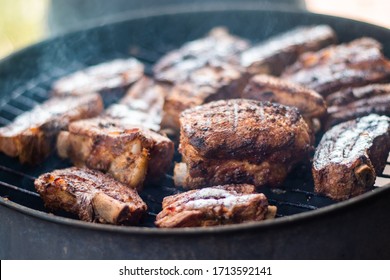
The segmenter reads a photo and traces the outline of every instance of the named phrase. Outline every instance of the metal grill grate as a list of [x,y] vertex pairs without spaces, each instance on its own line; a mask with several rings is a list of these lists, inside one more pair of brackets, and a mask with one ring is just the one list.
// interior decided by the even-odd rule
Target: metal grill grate
[[[43,173],[57,169],[72,166],[69,161],[61,159],[54,154],[49,157],[45,162],[37,166],[20,165],[19,160],[0,154],[0,195],[4,198],[33,209],[47,212],[40,197],[36,192],[33,185],[34,179]],[[336,202],[326,197],[314,193],[310,168],[301,165],[293,171],[287,179],[283,187],[276,189],[264,188],[260,189],[269,199],[270,204],[278,206],[277,218],[313,210],[336,203]],[[20,87],[10,94],[10,98],[0,105],[0,125],[3,126],[9,123],[18,115],[33,108],[33,107],[47,99],[52,81],[78,69],[70,69],[66,71],[59,69],[53,69],[50,76],[46,75],[39,77]],[[153,227],[155,217],[160,210],[163,197],[183,191],[173,186],[172,170],[161,181],[160,185],[156,186],[149,185],[144,188],[140,195],[148,205],[149,213],[140,226]],[[139,47],[130,47],[130,53],[146,65],[146,73],[150,74],[152,65],[163,53],[156,52]],[[375,189],[390,183],[390,156],[384,173],[376,179]],[[77,217],[60,211],[53,214],[77,219]],[[180,155],[176,154],[174,161],[180,161]]]

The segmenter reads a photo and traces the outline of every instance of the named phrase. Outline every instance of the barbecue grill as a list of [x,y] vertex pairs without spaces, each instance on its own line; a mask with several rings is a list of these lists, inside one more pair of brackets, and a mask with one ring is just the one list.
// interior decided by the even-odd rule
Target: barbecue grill
[[[18,160],[0,154],[0,258],[113,259],[161,259],[165,258],[192,259],[267,259],[390,258],[390,244],[386,241],[390,233],[390,183],[390,161],[381,177],[381,183],[367,193],[343,202],[338,202],[314,193],[310,167],[300,166],[293,171],[283,186],[276,190],[265,188],[261,189],[269,199],[270,204],[278,206],[277,219],[261,222],[205,228],[160,229],[154,228],[153,221],[160,210],[163,197],[180,191],[173,186],[172,171],[165,176],[158,185],[147,185],[141,195],[149,207],[147,216],[138,227],[128,227],[86,223],[67,213],[62,212],[48,213],[34,187],[33,182],[40,174],[72,165],[53,154],[44,163],[37,166],[21,165]],[[301,12],[271,11],[245,6],[186,12],[181,10],[158,15],[146,15],[119,20],[103,26],[95,27],[51,39],[18,52],[0,62],[0,125],[6,125],[20,114],[32,108],[48,98],[51,83],[60,77],[88,66],[118,58],[133,56],[146,64],[146,74],[151,75],[151,67],[156,60],[168,51],[177,48],[186,42],[200,37],[216,26],[226,26],[232,33],[249,39],[254,43],[299,25],[328,24],[335,29],[341,42],[346,42],[362,36],[370,36],[383,43],[385,55],[390,57],[390,30],[351,20]],[[174,161],[180,161],[179,154]]]

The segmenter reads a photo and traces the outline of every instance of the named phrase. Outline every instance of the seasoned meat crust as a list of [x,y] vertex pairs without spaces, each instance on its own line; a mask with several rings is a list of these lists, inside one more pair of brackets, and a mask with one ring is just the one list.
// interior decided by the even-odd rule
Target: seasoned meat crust
[[55,82],[52,87],[53,95],[57,96],[78,95],[82,95],[86,93],[97,92],[101,94],[110,93],[115,90],[120,89],[124,90],[125,89],[143,76],[144,70],[144,65],[135,58],[130,58],[128,59],[118,59],[92,66],[86,68],[61,78]]
[[21,163],[37,164],[44,160],[52,151],[55,145],[56,137],[60,131],[67,128],[69,123],[76,120],[93,117],[99,115],[103,109],[103,105],[101,97],[97,93],[93,93],[87,96],[60,98],[53,98],[18,116],[13,122],[6,126],[0,128],[0,150],[9,156],[14,157],[18,157]]
[[282,77],[294,82],[299,83],[316,91],[325,97],[334,92],[350,87],[356,87],[378,82],[390,81],[390,63],[383,55],[381,49],[381,44],[375,40],[370,38],[360,38],[348,43],[335,46],[331,46],[317,52],[306,53],[301,56],[296,63],[291,66],[283,73]]
[[242,223],[253,221],[259,221],[274,218],[277,210],[275,206],[268,206],[268,201],[264,194],[255,193],[252,185],[225,185],[189,191],[176,195],[165,197],[163,201],[163,210],[158,214],[155,222],[156,226],[165,228],[180,227],[200,227]]
[[207,36],[187,43],[180,48],[169,52],[158,61],[156,63],[153,69],[156,77],[159,80],[168,81],[173,83],[177,83],[182,81],[187,80],[187,73],[191,69],[195,69],[202,68],[207,62],[216,61],[232,64],[238,64],[239,56],[241,52],[249,47],[249,43],[245,40],[230,34],[227,29],[219,27],[212,29]]
[[327,108],[324,100],[321,95],[314,91],[294,83],[283,80],[279,78],[267,75],[257,75],[252,77],[245,88],[241,97],[245,99],[251,99],[261,101],[266,101],[278,103],[284,105],[297,107],[301,114],[308,118],[319,117],[323,116],[326,112]]
[[117,119],[119,119],[123,122],[134,125],[139,125],[157,132],[161,130],[161,126],[163,115],[163,110],[166,98],[169,92],[170,86],[159,82],[151,78],[145,76],[133,85],[119,103],[111,105],[106,111],[104,115]]
[[166,137],[152,131],[135,126],[125,124],[118,120],[102,117],[70,123],[68,131],[61,133],[58,139],[57,146],[60,156],[70,158],[76,166],[83,166],[109,173],[116,179],[132,188],[142,188],[146,173],[148,173],[148,178],[152,181],[159,179],[169,168],[173,157],[174,149],[173,143]]
[[164,104],[164,114],[162,122],[162,127],[169,128],[175,131],[179,131],[180,127],[179,119],[180,113],[186,109],[190,108],[212,101],[223,99],[238,98],[247,82],[248,76],[242,73],[238,67],[223,63],[207,63],[203,67],[194,69],[187,72],[188,76],[186,80],[172,86]]
[[175,165],[175,184],[188,188],[196,188],[223,184],[238,183],[249,183],[258,186],[268,185],[275,186],[280,185],[284,180],[287,174],[296,163],[308,160],[313,141],[311,132],[296,108],[265,102],[260,102],[252,100],[239,99],[235,100],[216,101],[184,111],[180,117],[181,126],[179,150],[183,157],[183,163]]
[[301,26],[281,34],[272,37],[250,48],[242,53],[241,58],[241,65],[246,68],[251,75],[260,74],[265,74],[280,75],[285,68],[295,62],[299,56],[303,53],[311,51],[316,51],[337,42],[336,35],[332,28],[326,25],[319,25],[317,26]]
[[61,209],[76,214],[82,221],[116,224],[137,224],[141,217],[146,211],[147,207],[135,190],[129,188],[115,180],[111,177],[100,172],[84,168],[76,168],[74,167],[55,171],[41,175],[35,182],[35,188],[45,203],[46,207],[53,210],[57,210]]
[[363,193],[369,190],[374,184],[376,176],[383,171],[390,148],[390,118],[385,116],[380,116],[372,113],[371,115],[337,125],[325,133],[315,152],[312,170],[315,184],[315,191],[326,195],[337,200],[344,200]]

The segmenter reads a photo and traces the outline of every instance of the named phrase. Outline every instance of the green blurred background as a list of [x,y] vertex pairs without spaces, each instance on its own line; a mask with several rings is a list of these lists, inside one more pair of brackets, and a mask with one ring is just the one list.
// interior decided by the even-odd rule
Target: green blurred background
[[46,33],[46,18],[49,2],[49,0],[0,0],[0,58],[5,56],[17,49],[21,48],[44,37]]

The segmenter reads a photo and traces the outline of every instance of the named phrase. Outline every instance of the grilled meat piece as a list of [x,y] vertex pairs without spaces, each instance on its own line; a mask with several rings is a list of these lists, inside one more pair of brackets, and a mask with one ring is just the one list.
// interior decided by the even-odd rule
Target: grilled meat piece
[[208,63],[208,64],[189,73],[188,79],[179,84],[173,85],[165,101],[164,108],[164,114],[162,122],[162,126],[178,132],[180,127],[179,119],[180,113],[186,109],[212,101],[223,99],[238,98],[247,82],[248,76],[242,73],[238,67],[223,63]]
[[301,114],[306,117],[310,118],[323,116],[326,112],[327,108],[324,100],[321,95],[312,90],[306,88],[297,84],[279,79],[279,78],[267,75],[256,75],[250,79],[249,83],[245,88],[241,97],[247,99],[252,99],[260,101],[266,101],[279,103],[284,105],[297,107]]
[[288,172],[298,163],[309,159],[309,155],[313,148],[312,133],[296,108],[265,102],[260,102],[252,100],[240,99],[236,100],[220,101],[213,102],[184,111],[181,116],[180,121],[181,125],[179,150],[183,157],[183,163],[176,164],[174,173],[175,184],[187,188],[197,188],[224,184],[247,183],[253,184],[258,187],[266,185],[277,186],[283,182]]
[[377,174],[381,174],[384,168],[390,149],[390,118],[385,116],[380,116],[372,113],[371,115],[354,120],[342,123],[334,127],[325,133],[315,153],[312,172],[313,174],[316,192],[324,194],[336,200],[344,200],[361,194],[369,190],[374,184]]
[[323,126],[325,130],[337,124],[360,117],[366,116],[373,113],[380,115],[390,115],[390,92],[386,95],[381,95],[363,99],[355,101],[350,103],[345,106],[332,106],[328,108],[328,115],[325,120]]
[[241,54],[241,65],[246,68],[251,75],[262,74],[280,75],[285,68],[295,62],[300,54],[310,51],[316,51],[329,45],[333,44],[337,41],[335,32],[328,25],[320,25],[316,26],[302,26],[270,38],[254,46]]
[[327,96],[326,101],[329,106],[344,106],[356,101],[364,99],[371,98],[377,96],[384,96],[390,94],[390,84],[372,84],[360,87],[348,88],[331,94],[331,95]]
[[155,131],[160,131],[163,114],[163,109],[166,98],[168,94],[169,86],[147,77],[143,77],[131,87],[125,96],[121,99],[119,103],[111,105],[106,111],[106,115],[113,118],[118,119],[129,124],[142,126]]
[[58,139],[57,144],[58,151],[61,157],[69,157],[76,166],[83,166],[109,173],[116,179],[132,188],[142,188],[146,173],[151,181],[159,179],[161,175],[165,173],[170,166],[173,157],[174,149],[173,143],[167,138],[159,134],[143,128],[125,124],[118,120],[101,117],[74,122],[69,125],[68,131],[61,133]]
[[181,227],[200,227],[242,223],[246,222],[257,221],[274,218],[277,210],[275,206],[269,206],[268,201],[264,194],[254,193],[254,187],[250,185],[225,185],[220,186],[188,191],[183,193],[171,196],[165,197],[163,201],[163,210],[158,214],[155,222],[156,226],[164,228]]
[[202,68],[208,61],[221,61],[229,63],[238,64],[239,56],[240,53],[249,47],[249,43],[245,40],[232,35],[224,28],[219,27],[211,30],[207,36],[184,44],[181,48],[171,51],[160,59],[155,65],[153,69],[157,79],[174,83],[179,83],[188,79],[188,74],[195,69]]
[[144,65],[135,58],[130,58],[126,59],[118,59],[92,66],[86,68],[59,79],[52,85],[53,95],[58,96],[77,95],[81,95],[92,92],[97,92],[101,94],[110,93],[116,90],[124,90],[143,76],[144,70]]
[[46,207],[53,210],[57,210],[61,209],[77,215],[82,221],[116,224],[137,224],[142,216],[146,212],[147,207],[135,190],[128,188],[111,177],[100,172],[84,168],[76,168],[74,167],[55,171],[41,175],[35,182],[35,188],[44,201]]
[[71,121],[93,117],[101,113],[103,109],[103,105],[101,97],[97,94],[91,94],[87,96],[60,98],[53,98],[20,115],[9,125],[0,128],[0,150],[10,157],[18,157],[21,163],[37,164],[49,155],[54,148],[57,135],[61,130],[66,129]]
[[291,66],[283,73],[282,77],[294,82],[299,83],[316,91],[325,97],[334,92],[350,87],[362,86],[372,83],[390,81],[390,62],[383,55],[381,49],[381,44],[375,40],[370,38],[361,38],[348,43],[335,46],[331,46],[317,52],[306,53],[301,56],[296,63]]

